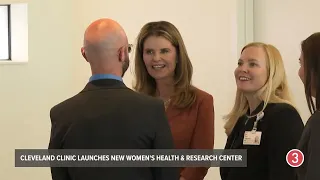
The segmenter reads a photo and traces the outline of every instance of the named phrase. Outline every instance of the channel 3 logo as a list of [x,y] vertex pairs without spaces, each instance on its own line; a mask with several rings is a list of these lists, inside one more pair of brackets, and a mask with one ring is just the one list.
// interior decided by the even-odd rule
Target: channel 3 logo
[[286,156],[286,160],[289,166],[290,165],[292,167],[298,167],[302,165],[304,161],[304,155],[300,150],[296,149],[293,149],[289,151]]

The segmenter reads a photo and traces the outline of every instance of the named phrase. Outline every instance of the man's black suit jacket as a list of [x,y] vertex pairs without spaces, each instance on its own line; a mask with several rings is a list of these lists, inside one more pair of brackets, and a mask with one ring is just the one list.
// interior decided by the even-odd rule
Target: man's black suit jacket
[[[51,109],[50,116],[52,125],[49,149],[174,149],[172,136],[168,122],[165,113],[163,102],[154,98],[139,94],[128,88],[121,81],[110,79],[101,79],[89,82],[81,92],[73,97],[62,102]],[[76,168],[58,167],[51,167],[52,180],[179,180],[179,171],[175,168],[162,168],[134,167],[130,168],[126,167],[80,167]]]

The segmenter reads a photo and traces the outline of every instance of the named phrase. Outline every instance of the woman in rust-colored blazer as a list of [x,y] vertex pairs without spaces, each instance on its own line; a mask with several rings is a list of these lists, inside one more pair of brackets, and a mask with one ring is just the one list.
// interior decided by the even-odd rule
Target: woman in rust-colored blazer
[[[192,73],[192,65],[187,53],[183,40],[177,28],[169,22],[162,21],[150,22],[143,26],[137,38],[138,43],[136,48],[135,57],[135,75],[136,81],[134,87],[136,91],[152,96],[157,97],[163,100],[165,105],[168,119],[170,124],[176,149],[213,149],[214,145],[214,113],[213,98],[210,94],[191,85]],[[186,167],[181,169],[180,180],[203,180],[207,173],[208,167]]]

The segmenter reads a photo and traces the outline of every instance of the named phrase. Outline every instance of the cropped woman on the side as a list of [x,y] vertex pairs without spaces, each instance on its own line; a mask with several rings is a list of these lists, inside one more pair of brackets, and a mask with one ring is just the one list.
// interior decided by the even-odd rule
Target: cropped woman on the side
[[235,76],[237,88],[236,98],[234,106],[232,110],[226,117],[227,121],[225,127],[228,138],[226,144],[225,149],[247,149],[247,167],[242,168],[232,167],[222,167],[220,170],[222,180],[296,180],[295,170],[286,163],[286,154],[292,149],[296,148],[298,142],[303,129],[303,122],[298,112],[292,104],[282,58],[278,50],[272,45],[261,43],[250,43],[242,49],[241,56],[238,61],[238,66],[235,70]]
[[[176,149],[213,149],[214,141],[214,118],[213,97],[208,93],[191,85],[192,73],[192,65],[188,55],[182,38],[177,28],[172,24],[166,21],[160,21],[158,22],[149,22],[143,26],[138,36],[138,41],[135,58],[135,66],[136,82],[134,89],[139,92],[162,99],[166,107],[167,116],[170,124]],[[180,180],[203,180],[207,173],[208,167],[187,167],[181,169]]]
[[[320,111],[319,113],[320,107],[320,32],[311,35],[301,43],[301,51],[300,62],[301,66],[299,70],[299,75],[301,79],[304,84],[305,89],[305,93],[309,109],[312,115],[307,122],[302,136],[298,147],[304,155],[304,161],[301,167],[298,168],[299,180],[316,180],[320,179],[320,169],[319,165],[320,159]],[[312,99],[315,98],[315,101]]]

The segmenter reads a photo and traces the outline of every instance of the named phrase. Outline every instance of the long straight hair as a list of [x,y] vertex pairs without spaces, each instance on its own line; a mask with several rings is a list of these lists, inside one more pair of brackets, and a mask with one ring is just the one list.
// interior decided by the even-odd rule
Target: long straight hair
[[[289,104],[293,106],[292,100],[291,98],[285,71],[283,61],[279,50],[272,45],[258,42],[254,42],[247,45],[242,49],[241,54],[247,47],[258,47],[263,48],[266,55],[267,75],[267,80],[265,84],[256,92],[254,96],[255,96],[262,101],[264,101],[264,105],[261,111],[265,109],[268,103],[285,103]],[[239,118],[245,114],[249,110],[249,105],[247,100],[243,92],[239,90],[237,90],[235,101],[234,105],[230,113],[224,117],[227,121],[224,127],[227,135],[229,135],[232,131],[234,126],[237,122]]]
[[[301,48],[303,56],[304,62],[304,77],[305,81],[304,85],[305,89],[305,94],[309,110],[311,114],[312,114],[320,108],[320,75],[320,32],[318,32],[311,35],[301,43]],[[314,101],[312,96],[315,96],[315,103]],[[316,94],[312,94],[312,92],[314,93]]]
[[147,38],[151,36],[162,37],[170,41],[172,45],[176,48],[177,54],[177,63],[175,71],[174,80],[174,87],[175,93],[171,99],[171,104],[177,108],[188,108],[195,102],[196,98],[195,87],[191,83],[193,72],[193,67],[187,52],[184,42],[180,33],[176,27],[172,23],[165,21],[158,21],[156,22],[150,22],[144,25],[140,31],[137,40],[137,45],[135,51],[135,78],[134,89],[138,92],[152,96],[156,96],[156,83],[154,79],[149,74],[144,63],[143,59],[143,55],[144,43]]

